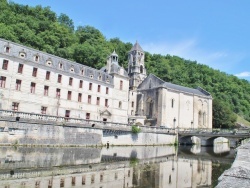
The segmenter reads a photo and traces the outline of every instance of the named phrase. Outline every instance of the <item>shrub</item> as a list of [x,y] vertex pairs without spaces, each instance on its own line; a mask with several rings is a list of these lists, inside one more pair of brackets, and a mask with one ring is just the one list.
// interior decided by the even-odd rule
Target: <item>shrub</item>
[[139,133],[141,130],[138,126],[134,125],[132,125],[132,133]]

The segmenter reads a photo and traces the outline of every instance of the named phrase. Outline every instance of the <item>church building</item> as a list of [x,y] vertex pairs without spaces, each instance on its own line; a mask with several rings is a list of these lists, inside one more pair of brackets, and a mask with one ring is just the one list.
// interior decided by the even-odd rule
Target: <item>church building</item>
[[44,116],[58,116],[68,118],[76,118],[107,122],[129,124],[127,125],[135,124],[141,126],[162,126],[168,128],[212,128],[212,96],[206,91],[201,88],[193,89],[169,83],[162,80],[151,74],[148,75],[145,67],[145,53],[137,41],[128,54],[128,68],[125,70],[119,63],[119,55],[114,51],[107,59],[106,66],[99,70],[43,52],[18,44],[0,38],[0,110],[15,111],[36,114],[40,114]]

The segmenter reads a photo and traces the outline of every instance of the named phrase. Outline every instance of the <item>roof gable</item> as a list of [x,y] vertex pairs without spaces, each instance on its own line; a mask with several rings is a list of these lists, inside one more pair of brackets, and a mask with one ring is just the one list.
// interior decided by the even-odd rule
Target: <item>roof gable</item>
[[150,74],[150,75],[146,77],[138,87],[138,89],[149,89],[158,87],[162,85],[163,83],[164,85],[164,81],[152,74]]
[[164,88],[175,91],[182,93],[189,93],[195,95],[210,97],[211,97],[211,94],[203,89],[199,87],[197,89],[191,88],[186,87],[174,84],[167,82],[164,81],[152,74],[150,74],[147,78],[146,77],[138,87],[139,90],[144,90],[154,88],[164,87]]

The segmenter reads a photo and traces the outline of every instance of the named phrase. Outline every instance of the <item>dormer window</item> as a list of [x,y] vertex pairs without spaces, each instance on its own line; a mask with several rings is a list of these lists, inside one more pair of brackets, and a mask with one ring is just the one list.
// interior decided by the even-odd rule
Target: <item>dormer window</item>
[[34,56],[34,61],[37,62],[39,61],[39,56],[37,55]]
[[25,58],[26,57],[26,53],[22,52],[20,52],[19,55],[20,58]]
[[73,72],[74,72],[74,66],[71,66],[70,71]]
[[81,70],[81,75],[84,75],[84,69]]
[[46,64],[49,66],[52,66],[52,61],[51,60],[47,60]]
[[63,64],[61,63],[59,63],[59,68],[62,69],[63,69]]
[[93,78],[93,75],[91,73],[90,78]]
[[4,51],[7,53],[11,52],[10,51],[10,47],[6,46]]
[[101,74],[100,76],[99,74],[98,80],[101,80],[102,78]]

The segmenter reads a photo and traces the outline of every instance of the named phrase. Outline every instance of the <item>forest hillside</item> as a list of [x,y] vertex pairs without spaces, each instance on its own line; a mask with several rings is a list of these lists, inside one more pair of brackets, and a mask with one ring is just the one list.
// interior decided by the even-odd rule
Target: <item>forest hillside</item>
[[[65,14],[57,15],[48,7],[43,7],[39,5],[35,7],[26,6],[17,4],[4,0],[0,0],[0,37],[21,44],[46,52],[90,66],[98,69],[105,65],[107,56],[115,49],[119,56],[119,61],[122,66],[127,67],[127,53],[132,47],[132,43],[124,43],[118,38],[106,39],[104,35],[97,29],[91,26],[80,26],[75,28],[73,21]],[[198,86],[210,92],[213,97],[213,123],[214,127],[232,127],[235,123],[237,115],[245,120],[250,121],[250,85],[249,81],[240,79],[235,76],[216,70],[195,61],[186,60],[177,56],[153,54],[146,52],[145,62],[148,73],[152,73],[164,80],[172,83],[194,88]]]

